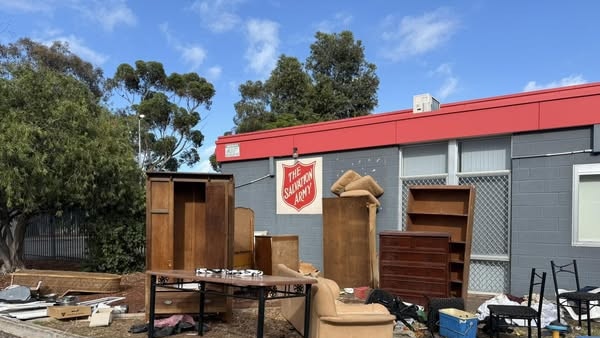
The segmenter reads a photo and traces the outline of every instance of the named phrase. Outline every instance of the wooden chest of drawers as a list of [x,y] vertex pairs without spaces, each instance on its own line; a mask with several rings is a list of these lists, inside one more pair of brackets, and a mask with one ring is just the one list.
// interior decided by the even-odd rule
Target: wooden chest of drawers
[[421,305],[427,305],[426,295],[430,297],[449,297],[449,261],[450,257],[449,250],[450,235],[446,233],[411,231],[406,232],[398,231],[384,231],[379,234],[380,243],[379,266],[380,282],[379,287],[399,297],[404,301]]

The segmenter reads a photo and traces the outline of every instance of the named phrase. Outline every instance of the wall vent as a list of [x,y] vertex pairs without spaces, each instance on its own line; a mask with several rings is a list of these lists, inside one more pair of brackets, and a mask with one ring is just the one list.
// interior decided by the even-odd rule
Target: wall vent
[[433,98],[431,94],[421,94],[413,96],[413,113],[418,113],[439,110],[441,104],[434,98]]

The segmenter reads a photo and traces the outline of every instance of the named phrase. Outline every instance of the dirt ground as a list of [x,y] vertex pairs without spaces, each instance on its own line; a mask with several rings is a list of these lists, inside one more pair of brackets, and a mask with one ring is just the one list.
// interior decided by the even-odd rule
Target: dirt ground
[[[123,300],[110,305],[127,305],[130,313],[120,318],[116,318],[109,327],[90,328],[88,320],[63,320],[49,319],[35,320],[35,324],[49,327],[72,334],[90,337],[145,337],[148,333],[129,334],[128,330],[134,325],[144,324],[145,300],[145,273],[122,274],[120,291],[113,294],[78,294],[79,301],[96,299],[109,296],[125,297]],[[235,338],[256,337],[256,321],[257,315],[256,302],[252,301],[234,299],[233,308],[233,317],[231,322],[225,323],[216,318],[209,317],[207,323],[209,331],[205,332],[204,337],[213,338]],[[280,312],[278,301],[267,302],[264,331],[264,338],[297,338],[301,337],[283,317]],[[78,271],[76,264],[66,265],[57,267],[50,262],[29,263],[28,268],[35,269],[65,270]],[[393,337],[427,338],[431,337],[426,329],[412,333],[396,330]],[[468,311],[474,312],[488,297],[469,297],[466,305]],[[527,329],[517,328],[510,334],[500,334],[501,338],[527,336]],[[575,330],[568,334],[561,336],[565,338],[573,338],[587,334],[585,328],[580,331]],[[10,285],[10,275],[0,275],[0,289]],[[600,323],[593,323],[592,335],[600,336]],[[195,331],[188,331],[168,337],[188,337],[195,334]],[[480,330],[476,336],[480,337],[489,337]],[[572,323],[574,328],[576,323]]]
[[[59,320],[47,318],[33,321],[35,324],[49,327],[72,334],[91,337],[145,337],[147,333],[132,334],[127,331],[134,325],[145,324],[144,314],[145,310],[145,273],[122,274],[120,289],[118,293],[102,294],[76,294],[80,301],[91,300],[109,296],[124,297],[124,300],[109,304],[113,306],[118,305],[128,305],[129,313],[121,318],[116,318],[109,327],[90,328],[88,319],[76,320]],[[233,320],[229,323],[225,323],[216,317],[207,319],[208,330],[203,336],[209,338],[242,337],[256,337],[256,327],[257,309],[256,302],[245,300],[234,299],[233,306]],[[294,338],[301,337],[281,315],[279,309],[279,301],[267,302],[264,338]],[[28,262],[27,269],[36,269],[78,271],[78,264],[66,264],[44,261],[46,262]],[[0,275],[0,290],[10,285],[10,275]],[[188,331],[168,337],[187,337],[196,331]]]

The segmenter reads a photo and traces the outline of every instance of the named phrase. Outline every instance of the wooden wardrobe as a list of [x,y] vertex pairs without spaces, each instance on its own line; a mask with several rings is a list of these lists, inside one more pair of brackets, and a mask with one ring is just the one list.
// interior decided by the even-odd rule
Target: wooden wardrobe
[[323,272],[325,277],[336,281],[341,288],[352,288],[364,286],[374,287],[377,283],[376,236],[376,219],[377,205],[371,202],[367,197],[361,196],[357,197],[345,197],[323,198]]
[[[234,180],[232,175],[202,173],[148,172],[146,182],[147,195],[146,216],[146,269],[151,270],[175,270],[182,269],[192,271],[199,267],[214,268],[232,268],[234,255]],[[199,306],[199,298],[196,292],[172,290],[158,287],[156,298],[156,314],[168,314],[197,313]],[[231,297],[214,297],[208,294],[206,312],[223,314],[227,321],[231,316]],[[146,315],[149,307],[149,278],[146,280]]]

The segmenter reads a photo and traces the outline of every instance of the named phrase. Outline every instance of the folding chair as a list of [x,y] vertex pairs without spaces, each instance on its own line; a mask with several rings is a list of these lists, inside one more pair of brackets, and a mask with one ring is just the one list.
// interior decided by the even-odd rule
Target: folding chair
[[[498,327],[494,327],[494,321],[499,327],[499,323],[503,320],[510,319],[508,320],[517,319],[527,320],[528,330],[528,337],[531,338],[531,324],[532,320],[536,320],[538,338],[541,338],[541,317],[546,276],[546,272],[541,273],[543,274],[536,273],[536,269],[532,268],[531,273],[527,305],[504,305],[492,304],[487,306],[489,311],[488,324],[491,330],[496,330],[496,337],[499,337],[499,332]],[[534,290],[539,285],[539,302],[537,309],[531,308]],[[493,331],[490,331],[490,336],[492,335]]]
[[[577,264],[575,259],[569,264],[559,265],[552,261],[551,262],[557,306],[557,319],[560,323],[560,307],[578,308],[578,323],[581,328],[582,324],[582,315],[584,312],[582,308],[582,303],[586,306],[585,310],[587,326],[588,336],[591,336],[591,321],[590,310],[594,307],[599,305],[600,297],[600,293],[592,293],[582,289],[580,285]],[[559,293],[558,280],[561,275],[571,275],[575,282],[575,287],[574,291],[570,291]],[[567,288],[562,288],[563,290],[567,290]]]

